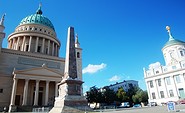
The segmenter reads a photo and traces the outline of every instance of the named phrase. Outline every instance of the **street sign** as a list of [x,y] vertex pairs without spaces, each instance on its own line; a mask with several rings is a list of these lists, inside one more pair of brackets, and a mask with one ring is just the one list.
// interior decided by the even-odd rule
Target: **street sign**
[[173,102],[168,102],[167,105],[168,112],[173,111],[175,111],[175,103]]

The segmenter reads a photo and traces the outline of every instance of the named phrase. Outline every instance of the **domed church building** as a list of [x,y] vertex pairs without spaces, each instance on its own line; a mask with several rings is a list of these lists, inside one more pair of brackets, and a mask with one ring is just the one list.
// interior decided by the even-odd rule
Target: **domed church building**
[[[61,46],[61,43],[55,31],[54,25],[52,23],[48,18],[44,16],[40,5],[35,13],[22,19],[22,20],[16,28],[14,32],[10,34],[7,38],[8,42],[8,48],[2,48],[2,43],[5,36],[4,30],[5,28],[4,21],[6,20],[4,14],[0,21],[0,82],[0,111],[2,111],[4,107],[9,107],[11,111],[19,109],[26,107],[32,107],[36,106],[38,107],[49,106],[53,106],[55,99],[58,95],[58,84],[62,79],[64,75],[65,58],[59,57],[59,50]],[[82,50],[79,43],[77,35],[76,37],[75,45],[76,53],[76,57],[77,71],[78,79],[82,80],[82,63],[81,54]]]

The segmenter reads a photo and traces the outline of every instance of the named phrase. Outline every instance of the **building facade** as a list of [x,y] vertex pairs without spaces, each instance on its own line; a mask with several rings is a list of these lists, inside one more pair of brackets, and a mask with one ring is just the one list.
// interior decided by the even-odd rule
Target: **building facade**
[[132,87],[138,87],[138,81],[132,80],[125,80],[123,81],[118,83],[118,82],[114,84],[109,85],[108,87],[116,92],[118,91],[118,89],[122,87],[125,92],[126,90],[126,92]]
[[147,88],[149,100],[149,102],[155,102],[159,105],[160,105],[169,101],[178,101],[185,98],[185,42],[175,39],[173,37],[170,31],[170,27],[168,25],[166,28],[169,34],[169,39],[162,49],[163,54],[165,61],[166,64],[163,66],[158,62],[149,66],[149,69],[144,69],[144,76]]
[[[65,58],[59,57],[59,51],[61,44],[60,40],[57,37],[54,26],[50,20],[42,14],[41,6],[40,5],[35,14],[33,14],[22,19],[22,20],[16,28],[14,32],[10,34],[7,38],[8,42],[8,48],[2,48],[2,43],[5,36],[4,30],[5,28],[4,21],[5,15],[1,18],[0,25],[0,86],[0,112],[4,106],[8,106],[12,107],[19,106],[48,106],[54,104],[54,98],[58,96],[58,84],[62,79],[64,75]],[[80,44],[78,40],[78,36],[76,36],[76,44],[75,42],[76,54],[77,71],[78,79],[82,79],[82,49],[80,48]]]

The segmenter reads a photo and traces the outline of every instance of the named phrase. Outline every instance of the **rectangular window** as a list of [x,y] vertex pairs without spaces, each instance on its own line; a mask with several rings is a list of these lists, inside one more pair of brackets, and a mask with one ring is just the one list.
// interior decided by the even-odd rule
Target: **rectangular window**
[[167,85],[171,85],[170,77],[167,77],[165,78]]
[[161,79],[156,80],[158,81],[158,86],[161,86]]
[[29,45],[26,45],[26,47],[25,51],[28,51],[29,47]]
[[174,97],[174,95],[173,90],[169,90],[169,93],[170,97]]
[[180,51],[181,56],[184,56],[184,52],[182,51]]
[[151,88],[155,87],[153,85],[153,81],[148,82],[150,83],[150,88]]
[[164,92],[162,91],[160,91],[160,94],[161,98],[164,98]]
[[179,75],[175,75],[174,77],[176,81],[176,83],[181,83],[180,76]]
[[41,52],[41,46],[38,46],[37,51],[37,52]]
[[151,98],[156,99],[155,93],[153,91],[152,96],[153,97]]
[[0,93],[3,93],[3,89],[0,89]]
[[176,69],[176,66],[172,66],[172,69]]

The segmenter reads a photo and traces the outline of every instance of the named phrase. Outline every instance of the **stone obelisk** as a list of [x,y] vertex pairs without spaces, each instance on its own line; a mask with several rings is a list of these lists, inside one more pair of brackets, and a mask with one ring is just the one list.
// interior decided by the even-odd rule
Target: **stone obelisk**
[[83,96],[81,91],[83,82],[81,79],[78,79],[77,72],[76,58],[75,43],[74,29],[73,27],[69,27],[68,30],[67,42],[66,49],[66,54],[65,65],[64,76],[62,80],[59,84],[59,96],[55,98],[55,102],[54,106],[50,112],[51,113],[75,113],[85,111],[87,108],[88,110],[87,101],[84,96]]

